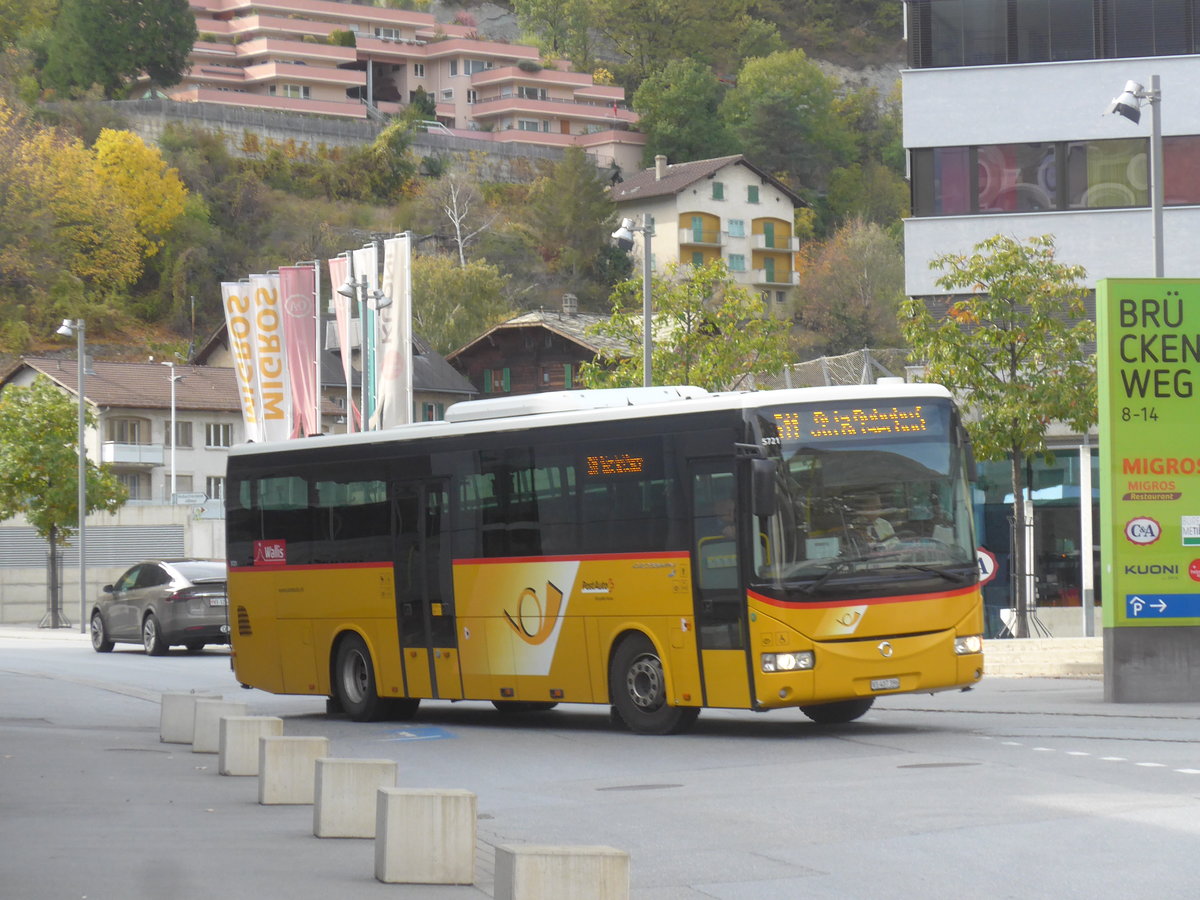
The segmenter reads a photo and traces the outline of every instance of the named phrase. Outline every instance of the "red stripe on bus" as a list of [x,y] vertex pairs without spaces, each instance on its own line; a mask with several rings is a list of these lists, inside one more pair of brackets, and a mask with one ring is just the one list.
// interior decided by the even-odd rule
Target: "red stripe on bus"
[[623,553],[547,556],[478,558],[454,559],[453,565],[486,565],[516,563],[524,563],[620,560],[675,560],[685,562],[689,560],[688,552],[657,552],[655,553]]
[[778,608],[797,609],[820,608],[835,608],[851,606],[891,604],[919,601],[966,598],[976,591],[975,587],[967,589],[932,593],[870,598],[857,598],[816,602],[790,601],[769,598],[754,591],[748,592],[750,598],[766,605]]
[[334,564],[272,564],[257,566],[230,566],[228,571],[237,573],[246,572],[265,573],[285,571],[293,572],[298,571],[331,570],[388,567],[392,567],[393,563],[389,561],[375,562],[348,563]]

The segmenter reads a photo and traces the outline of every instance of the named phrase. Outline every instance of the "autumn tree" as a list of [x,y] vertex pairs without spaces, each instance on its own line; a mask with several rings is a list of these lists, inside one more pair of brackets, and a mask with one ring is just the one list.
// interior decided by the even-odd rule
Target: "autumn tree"
[[124,199],[132,214],[143,254],[148,257],[157,253],[176,220],[183,214],[187,191],[175,170],[167,167],[159,151],[146,145],[142,139],[132,132],[103,129],[93,147],[96,173],[104,187]]
[[[0,396],[0,471],[5,475],[0,481],[0,521],[22,514],[39,536],[48,541],[52,559],[60,543],[68,543],[78,528],[78,410],[76,401],[39,375],[29,387],[7,386]],[[127,489],[106,466],[98,466],[89,459],[85,471],[86,512],[104,511],[115,512],[127,499]],[[56,566],[50,566],[50,590],[57,609],[61,609],[61,586],[58,582]],[[95,426],[94,414],[90,409],[86,411],[86,425]]]
[[1051,456],[1044,438],[1052,421],[1064,422],[1077,433],[1085,433],[1097,420],[1094,354],[1085,353],[1094,337],[1094,325],[1085,315],[1084,269],[1057,261],[1051,235],[1035,236],[1024,242],[998,234],[975,245],[970,254],[945,254],[933,260],[930,267],[943,273],[935,283],[950,293],[945,313],[935,316],[923,300],[912,298],[903,305],[903,328],[916,360],[926,363],[926,380],[941,383],[955,393],[964,408],[976,455],[981,460],[1010,460],[1014,523],[1013,550],[1016,573],[1016,637],[1028,637],[1031,600],[1027,592],[1024,529],[1027,523],[1025,465],[1031,455]]
[[412,276],[413,330],[442,354],[447,354],[465,345],[494,325],[510,317],[513,312],[503,298],[508,277],[495,266],[483,261],[470,261],[460,265],[454,258],[444,255],[421,255],[413,258]]
[[[732,390],[745,387],[751,376],[780,373],[791,361],[786,323],[767,315],[761,296],[735,283],[722,260],[699,267],[667,265],[665,277],[652,279],[652,379],[655,384],[689,384],[712,390]],[[612,295],[612,317],[594,327],[594,332],[632,349],[643,346],[642,279],[634,279],[620,284]],[[635,351],[624,355],[609,350],[581,368],[581,380],[585,387],[622,387],[643,385],[643,353]]]
[[133,4],[127,0],[62,0],[54,24],[43,75],[44,85],[71,96],[98,84],[107,100],[121,97],[132,82],[144,73],[155,86],[169,86],[179,83],[187,68],[189,55],[198,37],[195,19],[186,0],[142,0]]
[[795,294],[795,320],[802,332],[800,339],[807,352],[813,354],[836,355],[868,347],[898,347],[902,340],[898,318],[899,303],[904,299],[904,268],[903,255],[894,240],[877,224],[855,219],[841,228],[826,241],[812,245],[811,257],[802,268]]

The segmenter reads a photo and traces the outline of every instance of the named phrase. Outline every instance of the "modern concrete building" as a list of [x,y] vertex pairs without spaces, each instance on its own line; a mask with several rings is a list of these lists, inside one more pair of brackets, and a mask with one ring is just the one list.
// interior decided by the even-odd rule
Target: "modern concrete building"
[[432,14],[329,0],[190,0],[199,33],[187,75],[167,93],[170,98],[354,119],[399,113],[418,95],[430,97],[437,106],[433,128],[483,141],[583,147],[601,165],[632,169],[639,164],[645,136],[629,130],[638,117],[628,108],[622,87],[597,83],[591,74],[574,72],[562,61],[543,65],[536,47],[485,39],[471,25],[438,23]]
[[[790,288],[799,282],[794,263],[799,240],[794,236],[794,212],[804,201],[787,187],[740,155],[669,165],[665,156],[658,156],[653,168],[641,170],[613,186],[611,194],[620,216],[632,218],[639,226],[647,215],[655,225],[651,244],[652,268],[659,271],[670,262],[700,265],[723,258],[736,282],[763,294],[772,308],[783,309]],[[640,260],[643,248],[640,236],[633,246],[633,254]]]
[[[1020,239],[1051,233],[1060,261],[1085,266],[1089,285],[1104,277],[1147,277],[1155,275],[1149,160],[1152,113],[1144,109],[1139,125],[1106,111],[1130,79],[1148,88],[1152,75],[1160,78],[1164,200],[1162,239],[1166,277],[1195,276],[1200,270],[1200,5],[1191,0],[905,0],[909,66],[903,73],[904,142],[909,158],[913,215],[905,223],[906,292],[931,299],[939,294],[929,261],[946,252],[965,252],[997,232]],[[1055,434],[1056,462],[1031,461],[1035,571],[1040,605],[1075,606],[1082,626],[1092,618],[1079,604],[1089,602],[1089,573],[1098,572],[1098,513],[1095,436]],[[982,536],[1001,557],[1000,576],[985,589],[993,626],[1008,593],[1006,557],[1010,545],[1005,464],[987,464],[983,468]]]

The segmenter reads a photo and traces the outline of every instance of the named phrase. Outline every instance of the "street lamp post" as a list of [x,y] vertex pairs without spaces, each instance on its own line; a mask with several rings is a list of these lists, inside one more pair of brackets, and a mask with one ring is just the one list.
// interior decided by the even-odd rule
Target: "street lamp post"
[[170,451],[170,479],[169,502],[174,505],[176,492],[176,446],[177,442],[176,425],[176,385],[185,376],[174,374],[175,362],[168,361],[161,364],[170,368],[170,423],[169,427]]
[[1144,99],[1149,106],[1151,125],[1149,175],[1151,195],[1152,225],[1151,229],[1154,257],[1154,277],[1162,278],[1164,274],[1163,223],[1164,190],[1163,179],[1163,155],[1161,121],[1159,106],[1161,101],[1160,79],[1158,75],[1150,75],[1148,90],[1136,81],[1127,81],[1123,91],[1110,105],[1108,112],[1118,114],[1135,123],[1139,123],[1141,103]]
[[643,214],[641,226],[635,225],[632,218],[623,218],[617,230],[611,234],[619,249],[629,251],[633,246],[633,233],[640,232],[643,236],[642,270],[643,288],[643,385],[647,387],[652,386],[652,351],[653,347],[652,324],[652,277],[651,240],[654,234],[654,224],[648,214]]
[[64,336],[75,335],[77,342],[77,399],[78,481],[77,494],[78,516],[78,546],[80,597],[80,633],[87,633],[86,540],[85,520],[86,516],[86,458],[85,435],[85,336],[86,328],[84,319],[65,319],[55,333]]

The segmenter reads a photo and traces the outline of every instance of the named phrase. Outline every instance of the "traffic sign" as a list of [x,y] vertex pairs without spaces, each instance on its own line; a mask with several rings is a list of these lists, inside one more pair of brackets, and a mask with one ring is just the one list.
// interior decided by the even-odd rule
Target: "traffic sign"
[[979,583],[981,587],[994,579],[997,573],[997,560],[995,555],[990,551],[981,547],[977,547],[977,560],[979,568]]
[[1141,619],[1186,618],[1200,618],[1200,594],[1165,594],[1144,593],[1126,595],[1126,618],[1132,620]]

